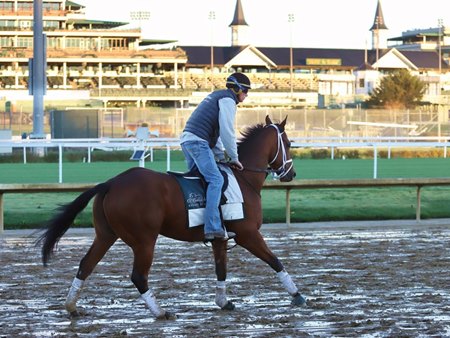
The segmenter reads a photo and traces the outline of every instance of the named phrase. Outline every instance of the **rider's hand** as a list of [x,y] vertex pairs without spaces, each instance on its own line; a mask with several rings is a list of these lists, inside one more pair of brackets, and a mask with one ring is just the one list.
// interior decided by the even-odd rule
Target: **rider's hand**
[[239,160],[234,160],[236,161],[230,161],[230,165],[231,167],[240,171],[242,171],[244,168],[242,164],[241,164]]

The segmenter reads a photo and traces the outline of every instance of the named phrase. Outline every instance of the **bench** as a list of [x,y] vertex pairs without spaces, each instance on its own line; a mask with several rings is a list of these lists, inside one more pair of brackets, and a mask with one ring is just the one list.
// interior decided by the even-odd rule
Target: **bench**
[[[416,220],[420,222],[421,214],[421,210],[420,195],[422,187],[431,186],[443,186],[450,185],[450,178],[391,178],[387,179],[359,179],[337,180],[317,179],[299,180],[283,183],[276,181],[266,181],[262,189],[269,190],[286,190],[286,223],[288,227],[291,223],[290,212],[291,207],[290,202],[290,192],[293,190],[309,189],[340,188],[357,188],[366,187],[370,188],[383,187],[397,187],[401,186],[408,187],[416,187]],[[88,183],[51,183],[47,184],[0,184],[0,233],[4,228],[3,195],[6,193],[28,193],[61,192],[81,192],[91,188],[96,184]]]

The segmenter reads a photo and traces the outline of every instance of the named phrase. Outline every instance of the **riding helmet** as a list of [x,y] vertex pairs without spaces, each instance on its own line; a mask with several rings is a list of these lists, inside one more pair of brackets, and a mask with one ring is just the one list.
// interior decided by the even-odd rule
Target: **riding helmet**
[[251,85],[250,81],[248,77],[242,73],[234,73],[228,77],[226,83],[226,87],[229,88],[233,89],[236,93],[244,92],[244,93],[248,92],[249,89],[251,89]]

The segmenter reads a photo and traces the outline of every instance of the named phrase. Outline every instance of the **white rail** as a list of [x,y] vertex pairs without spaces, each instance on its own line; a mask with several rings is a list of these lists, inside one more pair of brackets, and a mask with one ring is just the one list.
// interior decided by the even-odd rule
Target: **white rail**
[[[165,148],[167,152],[167,170],[170,170],[170,155],[171,149],[180,149],[179,138],[153,138],[142,140],[135,138],[100,138],[98,139],[36,139],[14,140],[0,140],[0,149],[23,148],[23,162],[27,163],[26,152],[28,148],[58,148],[59,154],[59,183],[63,183],[62,170],[62,161],[64,148],[87,148],[87,162],[91,163],[91,153],[93,149],[98,149],[107,151],[120,150],[134,150],[138,148],[144,148],[150,152],[150,160],[153,161],[153,148]],[[317,137],[313,138],[293,138],[291,144],[293,148],[330,148],[331,159],[335,159],[335,150],[339,148],[369,148],[373,149],[373,157],[374,161],[373,170],[373,178],[377,178],[378,166],[378,153],[379,149],[388,149],[388,158],[390,158],[392,148],[443,148],[443,157],[447,159],[447,149],[450,144],[450,137],[357,137]],[[145,166],[144,159],[138,161],[141,167]]]
[[[167,152],[167,170],[170,171],[170,153],[171,149],[180,147],[178,139],[164,138],[150,139],[145,141],[134,138],[103,138],[99,139],[36,139],[14,140],[0,140],[0,150],[3,148],[23,148],[23,163],[27,164],[27,149],[58,148],[59,160],[59,164],[58,168],[59,172],[59,176],[58,183],[63,183],[63,160],[63,156],[64,148],[87,148],[87,162],[91,163],[91,154],[94,149],[109,151],[120,150],[133,150],[140,148],[150,152],[152,162],[153,158],[153,148],[165,148]],[[145,167],[144,159],[139,161],[139,166]]]

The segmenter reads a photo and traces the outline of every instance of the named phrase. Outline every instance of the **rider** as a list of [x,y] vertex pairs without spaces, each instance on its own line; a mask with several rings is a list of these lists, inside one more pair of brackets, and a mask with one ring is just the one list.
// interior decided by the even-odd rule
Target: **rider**
[[216,159],[220,161],[225,160],[225,151],[229,158],[232,166],[239,170],[243,170],[243,166],[238,158],[236,139],[234,127],[237,104],[244,101],[251,86],[249,78],[241,73],[234,73],[226,79],[226,89],[213,91],[197,107],[187,121],[181,137],[181,147],[187,161],[187,165],[190,171],[196,166],[207,182],[206,205],[204,225],[205,241],[211,241],[215,239],[227,240],[232,238],[236,235],[231,232],[227,232],[222,224],[219,208],[222,188],[224,181],[216,163]]

